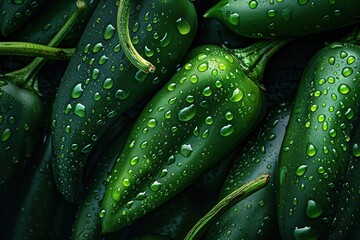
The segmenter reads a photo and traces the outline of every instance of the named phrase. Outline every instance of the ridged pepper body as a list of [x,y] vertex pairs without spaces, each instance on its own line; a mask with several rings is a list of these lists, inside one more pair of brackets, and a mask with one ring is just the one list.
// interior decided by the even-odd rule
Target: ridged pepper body
[[294,106],[288,126],[279,159],[278,196],[278,216],[282,239],[326,239],[329,229],[336,216],[336,207],[338,203],[345,174],[348,167],[351,147],[350,142],[353,130],[358,121],[360,97],[360,74],[357,68],[360,62],[360,46],[349,42],[340,42],[330,44],[316,53],[309,61],[301,80],[296,96]]
[[357,0],[309,0],[271,0],[267,1],[253,0],[221,0],[214,6],[205,13],[205,17],[212,17],[217,19],[229,29],[240,35],[256,38],[267,38],[296,37],[343,27],[359,22],[359,15],[360,2]]
[[0,196],[3,197],[7,194],[12,191],[11,189],[15,182],[23,173],[28,162],[35,151],[38,144],[43,133],[43,128],[45,124],[43,120],[44,114],[44,109],[43,104],[39,96],[35,93],[27,89],[20,88],[16,83],[4,79],[0,79],[0,150],[1,154],[0,167]]
[[246,135],[250,133],[263,115],[264,99],[263,93],[259,85],[245,74],[237,59],[224,48],[217,46],[208,45],[199,47],[190,52],[183,66],[157,94],[151,99],[138,118],[131,131],[124,147],[110,175],[108,187],[102,202],[102,209],[100,213],[103,232],[109,232],[119,230],[167,201],[186,187],[228,154]]
[[98,5],[77,47],[76,53],[71,60],[58,89],[54,106],[52,126],[55,159],[53,164],[56,181],[62,194],[70,201],[78,201],[82,198],[83,184],[83,172],[88,154],[104,133],[117,119],[119,115],[152,94],[173,71],[192,43],[197,27],[197,16],[193,5],[189,0],[147,1],[132,1],[129,29],[132,41],[137,50],[156,65],[157,70],[153,74],[141,72],[129,62],[120,46],[116,31],[116,25],[117,7],[116,2],[103,0]]

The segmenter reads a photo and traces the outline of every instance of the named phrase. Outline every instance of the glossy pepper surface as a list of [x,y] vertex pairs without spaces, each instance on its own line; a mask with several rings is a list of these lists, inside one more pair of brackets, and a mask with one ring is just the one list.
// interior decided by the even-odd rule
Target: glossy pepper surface
[[290,115],[292,105],[287,102],[283,102],[268,111],[267,115],[240,151],[238,151],[236,160],[232,165],[223,185],[218,198],[222,199],[237,188],[243,184],[263,173],[268,173],[272,175],[269,185],[264,189],[253,194],[227,210],[219,217],[216,220],[209,229],[205,239],[279,239],[276,212],[276,194],[275,183],[277,166],[277,162],[286,128]]
[[224,26],[240,35],[256,38],[264,38],[295,37],[335,29],[359,22],[359,15],[360,2],[357,0],[289,0],[286,1],[280,0],[259,1],[261,0],[220,0],[216,5],[211,8],[205,13],[204,17],[212,17],[220,21]]
[[359,110],[360,73],[357,69],[360,59],[359,36],[357,31],[352,37],[341,42],[333,42],[316,53],[309,62],[304,72],[297,92],[293,110],[290,119],[280,155],[278,185],[278,217],[281,234],[283,239],[326,239],[331,225],[336,218],[336,207],[338,203],[343,183],[343,177],[347,170],[351,153],[350,142],[353,130],[357,125]]
[[235,51],[212,45],[201,46],[191,51],[187,57],[183,66],[157,94],[151,99],[138,118],[131,131],[124,147],[109,177],[109,184],[102,202],[102,209],[100,213],[103,233],[119,230],[159,206],[182,190],[208,169],[212,167],[246,136],[260,120],[263,115],[264,105],[264,96],[259,83],[267,61],[285,42],[280,40],[273,42],[260,42],[244,49]]
[[56,181],[62,194],[70,201],[78,201],[82,198],[83,190],[83,172],[87,157],[93,147],[110,126],[114,123],[121,113],[125,111],[154,92],[175,68],[190,46],[194,37],[197,27],[197,16],[193,5],[189,0],[147,1],[138,1],[132,1],[129,26],[132,42],[138,51],[145,56],[157,66],[157,70],[153,74],[141,72],[129,62],[120,46],[116,31],[116,19],[117,7],[116,2],[108,1],[100,1],[77,47],[77,51],[71,60],[58,89],[54,106],[52,126],[55,159],[53,164]]

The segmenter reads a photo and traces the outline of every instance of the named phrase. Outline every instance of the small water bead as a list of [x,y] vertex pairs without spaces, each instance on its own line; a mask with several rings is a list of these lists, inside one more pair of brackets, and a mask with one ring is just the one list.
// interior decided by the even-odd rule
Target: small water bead
[[306,214],[308,217],[312,219],[317,218],[322,214],[324,210],[322,206],[318,203],[313,200],[309,200],[307,203]]
[[299,176],[299,177],[304,175],[307,170],[308,166],[306,165],[303,165],[299,166],[296,170],[296,175]]
[[275,17],[277,13],[277,11],[273,9],[271,9],[267,11],[268,18],[269,17]]
[[185,35],[189,33],[191,31],[191,27],[187,20],[181,17],[180,18],[176,20],[176,26],[178,30],[181,35]]
[[147,126],[151,128],[155,128],[157,125],[157,120],[153,118],[152,118],[148,120],[147,125]]
[[92,72],[92,78],[93,80],[97,80],[99,78],[100,74],[100,73],[99,69],[95,68],[94,68]]
[[65,132],[68,133],[72,132],[71,131],[71,126],[69,125],[68,124],[65,128]]
[[105,216],[106,211],[105,210],[101,210],[99,213],[99,217],[102,218],[106,217]]
[[237,13],[228,11],[227,13],[226,11],[226,18],[229,23],[235,26],[237,26],[240,22],[240,15]]
[[311,113],[312,112],[315,112],[318,108],[318,106],[316,105],[312,105],[310,108]]
[[221,81],[219,80],[218,79],[215,83],[215,87],[217,88],[221,88],[223,86]]
[[176,88],[176,83],[170,83],[170,85],[169,83],[167,87],[168,91],[172,92],[173,90],[174,92],[175,86]]
[[248,5],[249,7],[249,8],[253,9],[257,8],[258,4],[259,3],[255,0],[251,0]]
[[144,28],[149,32],[151,32],[153,29],[152,24],[150,23]]
[[231,124],[229,124],[225,126],[220,129],[220,135],[224,137],[230,136],[230,135],[234,133],[235,129],[233,125]]
[[308,143],[306,147],[306,152],[309,157],[311,157],[315,155],[317,151],[315,146],[313,144],[309,143]]
[[236,88],[233,92],[231,97],[230,100],[230,101],[234,102],[238,102],[242,100],[244,96],[244,93],[238,88]]
[[128,178],[124,178],[122,182],[123,186],[127,187],[131,185],[131,183],[129,179]]
[[189,95],[186,97],[186,101],[189,103],[193,103],[194,101],[195,100],[193,95]]
[[166,47],[171,43],[172,39],[172,35],[170,35],[170,34],[166,32],[163,37],[160,41],[160,46],[164,48],[165,47]]
[[321,234],[315,230],[310,227],[306,226],[301,228],[295,227],[294,231],[293,232],[294,239],[302,239],[315,240],[320,238],[321,236]]
[[138,31],[140,27],[140,26],[139,22],[135,22],[133,26],[132,27],[132,32],[136,33]]
[[111,196],[114,201],[119,201],[120,199],[121,194],[120,190],[121,192],[120,188],[116,189],[113,189],[111,192]]
[[186,63],[184,66],[185,70],[191,70],[193,66],[190,62]]
[[92,144],[88,144],[84,146],[81,151],[83,153],[89,153],[92,148]]
[[103,83],[103,87],[102,85],[103,89],[104,89],[108,90],[112,88],[114,84],[114,80],[111,78],[106,78]]
[[178,119],[183,122],[186,122],[192,119],[196,115],[197,111],[196,106],[193,104],[192,104],[189,106],[184,108],[178,112]]
[[205,139],[209,136],[209,130],[208,129],[204,131],[201,136],[204,140]]
[[98,61],[99,64],[102,65],[106,63],[109,59],[107,56],[104,55],[100,57]]
[[328,63],[331,65],[334,65],[335,63],[335,57],[331,57],[328,59]]
[[323,122],[322,127],[323,131],[326,131],[328,128],[328,122],[324,121],[326,122]]
[[185,156],[183,157],[189,158],[191,155],[193,151],[192,146],[189,144],[183,144],[181,147],[180,151],[181,155]]
[[0,140],[2,142],[6,142],[10,137],[12,133],[11,129],[7,128],[5,129],[4,129],[1,135]]
[[207,125],[212,125],[214,121],[212,117],[211,116],[207,116],[209,117],[206,117],[205,122]]
[[360,147],[358,143],[354,143],[356,144],[353,144],[351,151],[352,149],[352,152],[353,156],[358,157],[360,157]]
[[342,74],[344,77],[348,77],[349,76],[353,73],[353,69],[349,67],[346,67],[342,69]]
[[165,112],[164,116],[166,119],[170,119],[172,115],[172,114],[171,110],[169,110]]
[[77,103],[74,110],[74,113],[81,118],[85,118],[86,114],[86,110],[85,106],[80,103]]
[[219,69],[223,71],[224,70],[226,70],[227,66],[227,65],[221,62],[218,64]]
[[351,90],[349,86],[345,84],[341,84],[338,88],[339,93],[340,93],[344,95],[348,94],[350,91]]
[[230,112],[226,112],[225,117],[228,121],[234,120],[233,119],[233,114]]
[[132,45],[137,45],[139,43],[140,39],[140,37],[138,36],[133,36],[133,39],[132,37],[131,42],[134,44]]
[[190,76],[190,80],[192,83],[196,83],[198,81],[198,77],[196,75],[192,75]]
[[130,91],[127,91],[119,89],[119,90],[116,91],[115,96],[117,99],[123,100],[127,99],[130,95]]
[[107,40],[111,39],[114,35],[116,30],[115,27],[111,24],[109,24],[105,27],[104,31],[103,36],[105,40]]
[[302,6],[303,5],[304,5],[310,1],[308,0],[298,0],[298,4]]
[[204,96],[208,97],[212,95],[212,90],[210,86],[209,86],[205,88],[202,93]]
[[356,60],[354,56],[349,56],[347,60],[347,64],[351,65],[351,64],[355,62],[355,60]]
[[321,123],[325,121],[326,117],[324,114],[320,114],[317,119],[319,123]]
[[333,84],[335,83],[335,78],[333,77],[328,77],[327,79],[328,83]]
[[208,68],[208,64],[206,63],[201,63],[200,66],[199,64],[197,68],[199,72],[205,72]]
[[161,183],[157,181],[155,181],[150,185],[150,189],[155,192],[160,190],[161,186]]
[[154,55],[154,51],[152,50],[147,46],[145,46],[144,49],[145,55],[148,57],[152,57]]
[[318,173],[323,174],[325,173],[325,171],[324,167],[320,166],[317,170]]
[[121,50],[121,46],[122,45],[118,44],[113,47],[113,51],[116,53],[120,51]]
[[92,50],[93,53],[97,53],[101,50],[103,49],[103,44],[102,43],[98,43],[96,44],[95,44]]
[[322,92],[318,90],[314,92],[314,96],[316,97],[320,97],[322,93]]
[[353,109],[351,108],[349,108],[345,113],[346,118],[350,120],[351,119],[354,117],[355,113]]
[[335,129],[331,129],[329,132],[329,134],[332,138],[336,137],[337,133]]

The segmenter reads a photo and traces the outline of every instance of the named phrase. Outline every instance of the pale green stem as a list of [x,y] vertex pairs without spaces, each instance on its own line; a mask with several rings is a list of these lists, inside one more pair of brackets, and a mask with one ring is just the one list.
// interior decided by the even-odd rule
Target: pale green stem
[[208,226],[219,216],[226,210],[240,201],[261,189],[268,185],[270,178],[270,174],[263,174],[257,178],[243,185],[228,195],[219,202],[203,217],[198,221],[188,233],[184,239],[185,240],[192,240],[199,239],[202,235]]
[[60,48],[50,47],[45,45],[27,42],[0,42],[0,55],[16,55],[20,56],[39,57],[45,58],[53,60],[69,60],[72,56],[76,48]]
[[[21,85],[25,85],[38,94],[41,95],[38,88],[38,74],[39,70],[43,67],[47,60],[46,58],[36,57],[30,64],[23,68],[6,74],[3,76],[12,80]],[[86,6],[85,2],[82,0],[77,0],[76,4],[77,8],[57,34],[51,39],[47,46],[50,47],[56,47],[64,38],[74,25],[76,21],[79,16],[84,10]]]
[[118,8],[117,19],[117,29],[119,41],[122,48],[129,61],[140,70],[147,73],[153,73],[156,69],[154,65],[142,57],[137,51],[133,45],[131,40],[129,28],[129,24],[130,8],[131,4],[130,0],[120,0]]

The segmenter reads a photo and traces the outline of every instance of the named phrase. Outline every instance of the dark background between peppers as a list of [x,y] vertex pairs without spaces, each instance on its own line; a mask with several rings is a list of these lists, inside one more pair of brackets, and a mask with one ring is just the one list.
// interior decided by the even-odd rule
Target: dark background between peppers
[[[267,103],[269,108],[284,100],[291,99],[295,94],[300,79],[306,64],[313,54],[327,43],[338,40],[352,30],[352,26],[340,29],[297,38],[282,49],[275,55],[270,60],[265,71],[263,83],[266,89]],[[130,227],[124,231],[124,239],[134,235],[135,230],[142,234],[163,234],[176,239],[176,234],[184,235],[193,224],[195,219],[203,215],[216,201],[217,193],[222,185],[222,181],[212,182],[207,174],[198,183],[186,190],[181,200],[173,200],[181,205],[169,205],[168,209],[165,209],[146,217],[133,225],[140,227],[134,230]],[[236,35],[223,27],[218,21],[201,17],[207,8],[214,5],[218,1],[195,1],[194,3],[198,12],[199,26],[197,35],[191,48],[204,44],[223,44],[230,48],[244,47],[257,40]],[[44,239],[66,239],[70,236],[77,205],[65,202],[55,189],[45,192],[53,200],[52,213],[48,215],[50,219],[45,231],[51,232],[50,238],[43,235]],[[49,61],[39,74],[39,87],[42,94],[42,99],[50,109],[58,84],[67,66],[67,61]],[[51,17],[56,14],[48,11],[49,3],[41,5],[36,10],[36,14],[32,14],[25,20],[9,35],[0,39],[2,41],[32,41],[25,35],[30,33],[32,28],[39,29],[36,25],[41,23],[46,16]],[[152,218],[162,219],[161,211],[167,216],[171,212],[181,216],[180,206],[187,204],[189,194],[194,200],[188,208],[192,211],[190,217],[184,214],[184,218],[192,219],[192,221],[181,219],[188,222],[183,229],[161,228],[152,222]],[[0,73],[5,73],[23,67],[29,62],[30,58],[23,57],[1,56]],[[60,46],[69,47],[74,47],[79,39],[93,8],[90,8],[88,13],[84,14],[84,19]],[[29,183],[36,164],[34,161],[34,167],[30,164],[27,171],[14,190],[14,195],[19,196],[28,191],[24,187],[29,187],[24,183]],[[22,211],[21,207],[11,206],[16,205],[16,201],[1,199],[2,207],[0,211],[2,216],[17,215],[11,210]],[[134,120],[138,112],[146,102],[146,99],[136,107],[134,111],[128,113],[130,119]],[[39,142],[37,155],[34,159],[42,158],[41,153],[46,147],[46,140]],[[36,32],[35,36],[42,36],[49,32],[43,26],[41,31]],[[5,229],[1,227],[1,236],[6,236]],[[166,220],[157,220],[165,226],[167,224]],[[6,216],[2,221],[2,225],[6,226]],[[224,180],[225,176],[220,174],[219,180]],[[204,185],[208,184],[212,184],[210,189]],[[33,41],[41,42],[33,36]],[[20,198],[11,196],[10,200]],[[63,7],[70,1],[64,1]],[[38,210],[42,211],[41,203]]]

